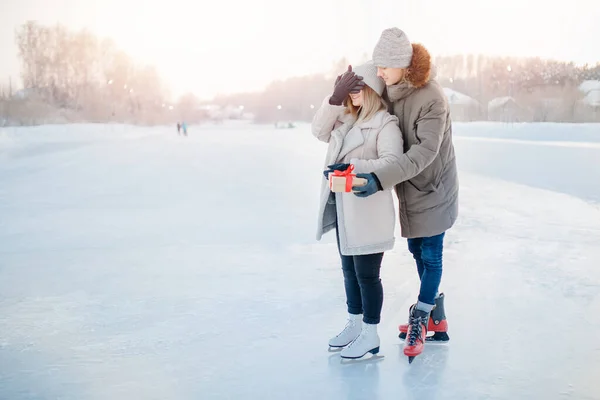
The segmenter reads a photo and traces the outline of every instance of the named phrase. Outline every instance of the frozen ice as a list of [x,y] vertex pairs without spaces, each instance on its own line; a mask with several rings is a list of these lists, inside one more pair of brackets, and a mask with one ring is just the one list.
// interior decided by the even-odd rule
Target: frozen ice
[[451,341],[441,345],[428,344],[423,354],[409,366],[398,337],[398,324],[406,321],[408,308],[416,299],[419,279],[403,239],[384,258],[382,274],[385,296],[380,328],[381,356],[346,362],[327,350],[327,340],[344,326],[346,317],[341,269],[332,232],[321,243],[314,240],[322,165],[326,146],[312,137],[308,123],[283,131],[270,126],[228,122],[222,125],[190,126],[188,137],[177,136],[175,127],[138,127],[115,125],[74,125],[0,129],[0,399],[8,399],[480,399],[597,399],[600,388],[600,267],[600,125],[471,123],[454,125],[461,184],[459,222],[446,234],[443,282]]

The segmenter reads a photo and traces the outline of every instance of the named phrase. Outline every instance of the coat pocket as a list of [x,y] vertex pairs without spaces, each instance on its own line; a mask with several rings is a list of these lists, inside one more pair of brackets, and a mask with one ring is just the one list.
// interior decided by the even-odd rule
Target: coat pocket
[[409,183],[413,186],[418,190],[424,192],[430,192],[439,190],[442,175],[443,171],[443,165],[440,155],[427,167],[421,173],[409,180]]

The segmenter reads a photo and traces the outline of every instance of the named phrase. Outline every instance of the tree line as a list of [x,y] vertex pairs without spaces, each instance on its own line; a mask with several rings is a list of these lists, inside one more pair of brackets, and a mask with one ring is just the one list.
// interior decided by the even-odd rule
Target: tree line
[[[120,122],[147,124],[171,123],[182,118],[191,123],[198,122],[211,116],[201,107],[207,103],[231,109],[240,109],[253,114],[258,122],[302,120],[309,121],[325,96],[331,92],[336,75],[344,71],[349,63],[345,58],[333,63],[329,71],[308,76],[300,76],[273,82],[259,93],[242,93],[226,96],[216,96],[211,102],[202,102],[189,92],[173,104],[169,103],[170,94],[163,80],[153,66],[138,64],[111,40],[98,38],[87,30],[71,31],[60,25],[46,26],[30,21],[17,28],[15,35],[21,69],[22,90],[16,91],[14,81],[0,87],[0,122],[13,119],[13,123],[41,123],[59,114],[67,121]],[[600,80],[600,64],[579,66],[572,63],[534,58],[496,57],[480,55],[454,55],[434,58],[438,79],[442,85],[470,96],[483,105],[497,97],[510,96],[533,107],[544,107],[548,98],[565,98],[565,104],[573,106],[584,95],[576,89],[583,80]],[[565,112],[559,119],[574,120],[574,113]]]
[[76,114],[80,120],[97,122],[104,121],[123,121],[153,123],[160,122],[169,93],[161,78],[154,67],[135,63],[130,56],[118,48],[112,40],[98,38],[87,30],[71,31],[60,25],[46,26],[30,21],[17,28],[15,35],[21,69],[22,90],[16,93],[12,87],[0,89],[0,94],[5,98],[18,97],[12,105],[17,109],[26,102],[29,114],[42,114],[46,111]]

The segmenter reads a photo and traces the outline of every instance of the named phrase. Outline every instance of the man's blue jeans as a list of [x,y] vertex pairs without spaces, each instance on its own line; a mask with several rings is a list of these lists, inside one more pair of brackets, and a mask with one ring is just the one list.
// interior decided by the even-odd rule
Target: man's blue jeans
[[[432,307],[435,303],[435,298],[438,293],[438,291],[442,276],[442,267],[443,241],[445,233],[430,237],[408,239],[408,247],[416,262],[418,272],[421,282],[420,290],[418,299],[420,303],[424,303]],[[424,311],[432,311],[430,309]]]

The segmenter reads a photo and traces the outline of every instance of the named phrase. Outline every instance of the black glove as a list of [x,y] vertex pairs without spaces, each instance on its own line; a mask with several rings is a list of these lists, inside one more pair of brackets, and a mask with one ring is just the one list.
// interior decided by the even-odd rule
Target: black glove
[[330,165],[327,166],[328,169],[322,172],[327,180],[329,178],[329,174],[336,170],[343,171],[347,170],[350,165],[351,164],[345,163],[339,163]]
[[352,67],[350,65],[347,71],[336,79],[336,82],[332,96],[330,98],[329,103],[332,105],[342,105],[344,100],[347,98],[350,93],[357,93],[361,91],[364,86],[363,77],[357,75],[352,71]]
[[342,75],[341,73],[340,75],[338,75],[334,84],[334,90],[335,88],[338,84],[341,79]]
[[359,197],[367,197],[379,191],[383,190],[380,182],[377,176],[373,173],[363,174],[360,173],[355,175],[358,178],[362,178],[367,180],[366,184],[362,186],[355,186],[351,189],[355,192],[354,194]]

